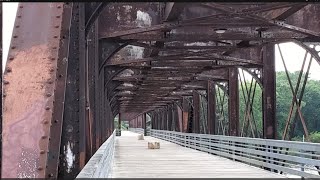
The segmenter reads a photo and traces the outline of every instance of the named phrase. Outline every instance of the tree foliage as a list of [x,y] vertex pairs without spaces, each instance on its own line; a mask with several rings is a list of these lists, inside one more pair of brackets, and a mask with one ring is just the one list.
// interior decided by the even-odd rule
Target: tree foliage
[[[311,142],[320,142],[320,133],[316,131],[320,131],[320,81],[308,79],[302,98],[300,108],[308,130]],[[284,131],[290,108],[293,96],[293,95],[287,76],[285,72],[276,72],[276,109],[277,135],[278,139],[281,139]],[[257,125],[257,130],[261,138],[262,132],[262,91],[259,86],[256,90],[252,109],[255,121]],[[292,115],[291,122],[293,122],[295,117],[296,125],[293,134],[293,140],[301,140],[304,133],[303,127],[295,106],[293,109],[293,113]],[[239,84],[240,100],[240,124],[242,124],[244,118],[245,106],[244,98],[242,92],[241,86]],[[298,81],[299,72],[292,73],[288,73],[294,90]],[[301,79],[300,84],[297,95],[298,100],[299,99],[305,74],[303,74]],[[247,87],[250,87],[250,82],[245,82],[247,85]]]

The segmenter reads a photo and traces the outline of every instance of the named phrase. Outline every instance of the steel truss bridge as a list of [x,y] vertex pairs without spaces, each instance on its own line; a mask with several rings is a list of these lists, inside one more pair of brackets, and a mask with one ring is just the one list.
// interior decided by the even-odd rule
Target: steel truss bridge
[[[152,160],[152,156],[146,148],[146,141],[161,141],[161,149],[152,151],[156,154],[155,162],[164,160],[171,168],[155,163],[156,167],[149,169],[149,176],[158,172],[157,177],[186,174],[190,177],[219,177],[224,174],[240,176],[245,171],[244,177],[252,177],[257,170],[267,177],[277,177],[287,173],[304,177],[319,178],[320,145],[316,143],[290,141],[297,121],[301,122],[307,140],[309,135],[308,126],[300,107],[303,98],[304,88],[308,78],[300,76],[298,84],[291,83],[279,43],[292,42],[304,49],[311,59],[304,57],[300,73],[308,74],[312,61],[320,63],[320,50],[316,48],[320,41],[320,3],[284,2],[265,3],[249,2],[234,3],[192,2],[188,3],[164,2],[145,2],[117,3],[101,2],[81,3],[19,3],[10,46],[2,81],[1,124],[2,135],[1,148],[1,178],[28,177],[33,178],[120,177],[141,177],[149,165],[142,165],[137,171],[121,156],[126,156],[135,165],[145,156]],[[292,102],[282,137],[277,137],[275,51],[279,51],[285,68],[290,86],[288,93],[292,94]],[[252,108],[257,88],[261,89],[262,126],[257,127]],[[229,160],[239,163],[239,171],[225,171],[219,167],[213,175],[210,170],[204,170],[206,166],[215,168],[215,161],[231,167]],[[200,160],[197,167],[186,167],[192,158],[209,159],[207,165]],[[240,112],[240,95],[244,98],[245,115],[243,120]],[[121,132],[122,121],[129,121],[130,131]],[[138,141],[134,132],[146,134],[146,140]],[[204,171],[198,174],[191,170],[198,167]],[[173,159],[180,160],[182,164],[174,164]],[[249,81],[245,73],[251,75]],[[317,173],[308,172],[308,168]]]

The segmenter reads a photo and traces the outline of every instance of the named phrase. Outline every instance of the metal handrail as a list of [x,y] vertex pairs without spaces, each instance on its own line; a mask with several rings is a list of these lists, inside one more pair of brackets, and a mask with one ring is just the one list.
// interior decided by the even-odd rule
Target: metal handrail
[[90,159],[81,171],[76,178],[111,178],[113,160],[114,156],[115,140],[115,129],[112,134],[100,147],[96,152]]
[[[204,134],[186,133],[151,129],[151,136],[174,143],[178,144],[182,146],[194,149],[235,160],[258,167],[275,172],[280,172],[299,176],[307,178],[320,178],[320,173],[319,169],[320,163],[320,143],[296,142],[292,141],[276,140],[253,138],[240,137]],[[304,170],[309,169],[309,172]],[[312,172],[316,173],[318,174],[313,174]]]

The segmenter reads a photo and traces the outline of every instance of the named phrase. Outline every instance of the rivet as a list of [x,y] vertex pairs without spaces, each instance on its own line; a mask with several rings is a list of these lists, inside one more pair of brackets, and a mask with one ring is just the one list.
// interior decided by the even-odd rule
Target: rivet
[[42,122],[44,123],[42,124],[48,124],[48,121],[46,120]]
[[57,25],[53,27],[58,28],[61,27]]
[[16,17],[21,18],[21,15],[19,15]]
[[3,97],[6,97],[6,94],[3,93]]
[[55,34],[54,38],[58,38],[57,34],[56,36]]
[[55,60],[54,56],[52,59],[51,57],[51,60]]
[[57,17],[56,15],[56,18],[60,18],[59,14]]
[[21,26],[17,25],[16,24],[15,28],[19,28]]
[[11,49],[15,49],[17,47],[13,46],[12,45]]
[[14,34],[13,38],[17,38],[19,36],[15,35]]
[[56,123],[59,121],[57,120],[53,121]]
[[48,106],[44,109],[49,110],[50,110],[50,107]]
[[40,154],[44,154],[45,152],[45,150],[40,150]]
[[19,8],[23,8],[22,4],[20,7],[19,5]]
[[49,79],[47,83],[50,84],[52,84],[54,82],[50,80]]
[[54,69],[52,68],[49,69],[50,72],[54,72]]
[[4,84],[9,84],[9,82],[7,81],[3,81]]
[[43,168],[41,166],[37,168],[39,171],[43,170]]
[[57,47],[52,47],[52,49],[57,49]]
[[57,8],[61,8],[61,5],[58,5]]
[[7,67],[6,70],[8,72],[12,72],[12,69],[9,67]]
[[43,135],[45,136],[40,137],[43,139],[47,138],[47,136]]
[[46,96],[49,97],[52,95],[49,93],[47,93]]
[[10,57],[9,60],[14,60],[14,57]]

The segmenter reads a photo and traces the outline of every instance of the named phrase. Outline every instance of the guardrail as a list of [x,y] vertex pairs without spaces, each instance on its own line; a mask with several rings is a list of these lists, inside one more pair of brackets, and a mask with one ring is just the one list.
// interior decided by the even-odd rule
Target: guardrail
[[116,130],[114,130],[112,134],[101,146],[96,152],[90,159],[85,166],[81,171],[76,178],[110,178],[111,176],[113,159],[114,155],[115,140],[115,136]]
[[144,129],[142,128],[129,128],[129,131],[136,132],[134,133],[144,134]]
[[182,146],[198,150],[212,154],[224,157],[248,164],[275,172],[295,175],[307,178],[320,178],[320,173],[319,169],[320,163],[320,144],[318,143],[297,142],[291,141],[276,140],[253,138],[203,134],[185,133],[171,131],[157,130],[151,129],[151,136],[164,140],[178,144]]

